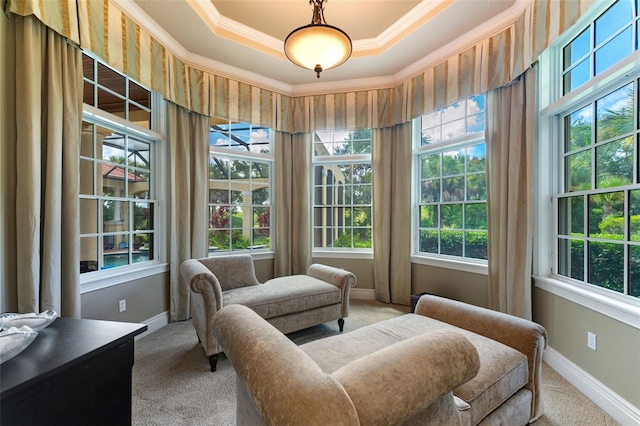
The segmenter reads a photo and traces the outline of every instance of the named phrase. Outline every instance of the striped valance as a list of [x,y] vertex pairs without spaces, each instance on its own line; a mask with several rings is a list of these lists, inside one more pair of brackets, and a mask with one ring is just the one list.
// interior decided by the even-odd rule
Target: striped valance
[[81,46],[99,56],[110,65],[183,107],[202,114],[263,125],[277,130],[293,133],[330,129],[382,128],[405,122],[424,113],[507,84],[527,69],[544,50],[591,6],[595,0],[531,0],[517,21],[490,37],[457,53],[393,88],[293,97],[224,77],[185,63],[109,0],[68,0],[56,2],[37,0],[9,0],[8,11],[22,15],[33,14],[44,23],[74,41],[78,39]]

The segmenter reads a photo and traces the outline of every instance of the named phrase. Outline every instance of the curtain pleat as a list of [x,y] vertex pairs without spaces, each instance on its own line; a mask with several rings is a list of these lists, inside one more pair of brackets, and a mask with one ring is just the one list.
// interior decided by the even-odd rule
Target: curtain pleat
[[16,42],[16,86],[18,90],[16,98],[16,220],[17,236],[16,247],[17,257],[16,261],[18,308],[20,312],[39,312],[51,308],[63,316],[80,317],[79,260],[79,154],[82,114],[82,78],[81,53],[61,36],[31,16],[15,18]]
[[533,194],[534,146],[536,103],[536,69],[530,69],[509,85],[487,93],[487,123],[486,134],[487,156],[488,250],[489,308],[531,320],[531,272],[533,241]]
[[208,198],[209,118],[189,111],[167,101],[167,138],[169,145],[170,195],[169,194],[170,214],[169,262],[170,266],[170,321],[187,320],[190,316],[190,284],[182,280],[179,273],[179,268],[182,262],[188,259],[205,257],[208,253]]
[[411,287],[411,174],[411,159],[412,155],[411,134],[411,123],[407,123],[387,128],[374,130],[372,139],[373,145],[372,156],[373,162],[373,228],[374,274],[374,286],[377,299],[387,303],[410,305]]
[[291,134],[280,132],[275,132],[275,162],[277,166],[274,172],[274,194],[278,204],[275,208],[275,239],[276,249],[274,263],[274,275],[278,277],[306,273],[312,259],[311,234],[311,180],[310,175],[312,148],[311,135],[307,133],[299,134]]

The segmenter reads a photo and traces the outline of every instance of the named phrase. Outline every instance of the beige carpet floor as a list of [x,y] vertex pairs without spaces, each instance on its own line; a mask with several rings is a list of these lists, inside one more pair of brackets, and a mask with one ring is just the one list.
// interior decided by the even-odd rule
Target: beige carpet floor
[[[221,355],[216,373],[210,373],[207,359],[199,344],[195,332],[189,321],[173,323],[137,341],[135,347],[135,362],[133,370],[133,425],[235,425],[235,372],[227,359]],[[545,415],[535,422],[533,426],[602,426],[619,425],[614,420],[546,364],[543,365],[543,399],[545,407]],[[408,312],[408,307],[385,304],[371,301],[353,300],[350,315],[345,321],[345,332]],[[298,344],[339,333],[337,323],[332,322],[290,334],[290,338]]]

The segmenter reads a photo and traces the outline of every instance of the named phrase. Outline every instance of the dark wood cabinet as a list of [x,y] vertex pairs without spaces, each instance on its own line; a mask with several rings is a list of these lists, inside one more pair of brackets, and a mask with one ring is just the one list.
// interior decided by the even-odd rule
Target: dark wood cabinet
[[57,318],[51,325],[41,331],[29,347],[12,359],[0,365],[0,422],[3,426],[24,425],[131,425],[131,402],[132,368],[134,361],[134,337],[147,329],[147,325],[106,321],[61,318]]

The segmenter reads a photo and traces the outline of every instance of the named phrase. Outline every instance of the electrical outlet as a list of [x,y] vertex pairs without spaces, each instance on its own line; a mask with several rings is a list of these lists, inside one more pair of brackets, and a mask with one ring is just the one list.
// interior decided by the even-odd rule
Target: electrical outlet
[[126,311],[126,299],[124,299],[119,301],[119,312],[123,312]]
[[596,351],[597,345],[597,338],[596,334],[592,333],[593,332],[588,332],[587,335],[587,344],[588,348],[592,349],[592,350]]

